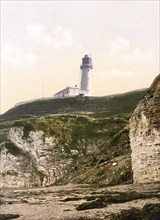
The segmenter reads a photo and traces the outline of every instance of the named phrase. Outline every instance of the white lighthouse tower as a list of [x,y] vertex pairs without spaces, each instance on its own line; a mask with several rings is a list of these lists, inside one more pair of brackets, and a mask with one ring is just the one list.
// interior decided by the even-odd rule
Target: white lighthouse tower
[[81,93],[87,96],[91,96],[92,95],[91,86],[91,70],[93,67],[92,63],[92,59],[87,55],[85,55],[82,59],[82,65],[80,66],[81,72],[81,83],[80,87]]
[[76,87],[78,86],[72,87],[68,87],[68,86],[62,90],[61,90],[55,94],[54,93],[54,97],[61,98],[77,96],[82,95],[86,96],[90,96],[92,95],[91,86],[91,70],[93,67],[92,63],[92,59],[87,55],[85,55],[82,59],[82,64],[80,65],[81,73],[81,77],[80,88]]

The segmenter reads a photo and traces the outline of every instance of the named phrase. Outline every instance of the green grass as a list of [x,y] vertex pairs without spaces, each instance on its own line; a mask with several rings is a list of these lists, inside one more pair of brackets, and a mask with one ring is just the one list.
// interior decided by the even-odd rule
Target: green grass
[[6,153],[9,153],[15,156],[20,156],[24,157],[28,160],[30,160],[30,154],[22,149],[18,147],[12,142],[9,140],[5,142],[5,148],[9,151]]
[[4,172],[1,174],[3,177],[7,175],[12,176],[16,176],[14,177],[18,176],[18,173],[16,171],[12,170],[8,170],[7,172]]
[[106,117],[117,114],[130,113],[134,110],[138,102],[143,98],[147,91],[147,89],[146,89],[142,91],[134,91],[127,93],[112,96],[96,97],[85,97],[81,98],[77,96],[77,97],[58,99],[40,100],[34,101],[34,102],[18,106],[9,110],[4,114],[0,117],[0,118],[5,119],[9,119],[29,117],[44,115],[53,114],[62,114],[67,113],[86,114],[90,113],[90,116],[101,118]]
[[[112,160],[121,156],[129,154],[130,150],[127,125],[131,114],[135,108],[140,99],[146,94],[147,90],[135,91],[119,95],[102,97],[78,97],[62,99],[42,100],[37,101],[16,107],[11,109],[0,117],[3,123],[4,129],[1,130],[3,141],[4,139],[4,133],[7,139],[7,133],[10,127],[21,127],[23,130],[23,139],[28,142],[31,142],[30,135],[30,131],[43,131],[42,139],[44,142],[46,137],[53,137],[53,148],[59,151],[60,159],[71,160],[70,164],[66,169],[66,176],[55,183],[57,184],[61,184],[68,181],[79,183],[109,184],[114,184],[126,182],[132,179],[131,169],[129,159],[124,159],[125,163],[118,167],[116,174],[117,181],[115,180],[113,175],[106,176],[106,173],[113,173],[115,168],[112,165]],[[37,169],[36,162],[32,156],[28,153],[19,148],[10,142],[6,142],[6,147],[9,153],[13,154],[15,156],[23,156],[32,165],[33,171],[40,179],[42,181],[44,177],[43,173]],[[106,178],[110,180],[106,183],[105,180]],[[103,164],[110,162],[110,164],[105,165]],[[125,172],[121,172],[124,167]],[[76,154],[72,153],[76,150]]]
[[27,139],[29,137],[29,133],[32,131],[43,131],[45,137],[53,137],[53,135],[58,142],[58,143],[63,145],[65,146],[69,145],[69,147],[74,147],[75,150],[77,145],[82,140],[83,144],[89,140],[100,139],[109,139],[111,138],[120,130],[126,125],[128,121],[127,118],[119,117],[110,117],[102,119],[94,119],[86,116],[68,115],[64,115],[66,116],[46,117],[35,118],[24,120],[14,122],[12,126],[15,127],[22,127],[23,129],[23,138]]
[[157,76],[153,82],[150,87],[149,92],[150,93],[154,92],[157,86],[158,83],[159,85],[160,81],[160,74],[158,75]]
[[[26,141],[30,141],[29,135],[31,131],[43,131],[43,142],[46,137],[53,137],[53,144],[54,148],[59,151],[61,159],[65,159],[70,160],[70,165],[66,169],[68,170],[66,177],[66,184],[69,178],[78,183],[94,183],[94,184],[103,182],[107,175],[102,175],[106,173],[105,167],[101,172],[103,174],[99,174],[93,170],[97,170],[96,166],[101,166],[101,164],[114,158],[118,156],[126,154],[130,152],[128,137],[128,130],[125,126],[128,124],[129,114],[117,115],[104,118],[93,118],[85,116],[71,114],[69,115],[65,115],[50,117],[52,116],[42,117],[36,117],[29,119],[19,120],[14,122],[12,126],[15,127],[21,127],[23,130],[23,137]],[[114,180],[113,175],[110,179],[110,184],[125,182],[132,178],[130,170],[131,170],[131,167],[127,165],[123,174],[117,173],[117,181]],[[88,181],[88,175],[85,170],[86,166],[87,167],[92,170],[96,175],[93,182]],[[36,164],[34,167],[34,160],[32,165],[36,173],[43,179],[43,173],[39,173],[39,171],[36,171]],[[13,154],[19,153],[19,148],[15,147],[14,152],[10,152]],[[61,180],[58,180],[56,184],[61,184]],[[84,176],[79,175],[84,171]],[[77,173],[80,179],[76,179]],[[67,177],[68,173],[70,173],[70,177]],[[76,154],[72,153],[76,151]],[[110,168],[112,173],[112,168]],[[12,148],[9,149],[12,151]]]
[[[66,168],[67,172],[66,177],[61,180],[58,180],[56,184],[64,183],[63,179],[65,179],[65,183],[67,183],[68,179],[72,179],[73,182],[76,175],[84,171],[85,171],[85,167],[93,167],[105,161],[110,160],[115,157],[124,154],[128,152],[128,148],[125,149],[124,144],[119,141],[120,139],[118,134],[122,129],[127,133],[125,128],[128,123],[128,114],[123,116],[119,115],[112,116],[104,118],[96,118],[96,119],[86,116],[70,114],[70,115],[57,116],[51,117],[52,116],[42,117],[35,117],[30,119],[26,119],[20,120],[13,122],[12,127],[17,128],[21,127],[23,130],[23,139],[30,143],[30,132],[37,131],[43,131],[42,137],[44,142],[47,137],[53,137],[53,147],[60,152],[60,159],[70,160],[70,165]],[[41,181],[43,180],[44,176],[43,172],[39,171],[37,168],[36,162],[32,155],[18,147],[11,141],[7,141],[5,145],[9,153],[15,156],[23,156],[31,165],[34,171]],[[103,181],[104,176],[99,177],[100,173],[95,177],[94,184],[98,181]],[[87,178],[81,178],[75,181],[80,183],[86,181],[87,183]],[[116,140],[113,147],[110,143],[115,138]],[[116,144],[123,145],[123,150]],[[122,176],[119,181],[123,182]],[[75,154],[72,152],[78,152]],[[102,172],[106,172],[104,169]],[[68,172],[70,174],[68,177]],[[113,179],[112,182],[113,185]]]

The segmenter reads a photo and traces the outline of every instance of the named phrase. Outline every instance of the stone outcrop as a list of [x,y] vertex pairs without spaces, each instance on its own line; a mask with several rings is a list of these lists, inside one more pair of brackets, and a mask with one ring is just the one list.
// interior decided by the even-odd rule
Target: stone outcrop
[[[34,103],[34,115],[29,112],[30,106],[26,106],[23,117],[21,114],[16,116],[14,114],[10,116],[1,117],[0,140],[0,185],[4,187],[22,187],[43,186],[72,183],[88,183],[112,185],[132,181],[132,176],[130,154],[130,149],[128,133],[129,131],[128,126],[129,114],[140,98],[142,94],[138,92],[131,92],[114,98],[100,99],[101,107],[97,99],[92,101],[94,103],[93,114],[83,112],[80,114],[57,114],[60,112],[64,112],[60,102],[57,100],[59,110],[54,106],[54,110],[57,115],[53,115],[33,116],[37,114],[36,103]],[[70,101],[74,101],[76,108],[82,110],[76,100],[70,100],[63,106],[67,109],[72,106]],[[85,102],[85,112],[91,104],[90,100],[80,99]],[[104,104],[110,100],[111,102],[106,109]],[[49,102],[48,109],[52,109],[52,103]],[[97,113],[97,106],[99,106],[101,113]],[[44,112],[38,104],[38,109],[44,113]],[[127,100],[132,100],[129,104]],[[156,120],[151,123],[156,124]],[[71,111],[75,112],[75,108]],[[119,104],[123,106],[122,109]],[[47,111],[46,114],[51,113]],[[106,111],[105,115],[103,110]]]
[[56,142],[52,136],[48,138],[43,136],[43,131],[31,131],[26,140],[23,136],[23,128],[18,128],[14,127],[16,128],[11,128],[9,133],[8,140],[5,144],[4,148],[1,152],[1,186],[14,187],[21,187],[40,186],[44,186],[49,185],[53,183],[57,180],[63,177],[67,171],[66,168],[69,165],[70,161],[63,158],[63,152],[60,152],[56,145]]
[[[126,125],[128,124],[128,116],[104,118],[96,119],[90,117],[74,115],[59,115],[61,116],[38,117],[16,120],[12,122],[8,125],[8,120],[3,123],[4,128],[0,134],[3,138],[0,147],[0,182],[3,187],[22,187],[43,186],[72,183],[116,184],[124,182],[132,181],[129,140],[128,135],[128,129]],[[120,163],[122,159],[124,163]],[[8,126],[6,130],[5,125]]]
[[133,114],[130,120],[130,140],[132,153],[131,158],[132,156],[132,166],[134,183],[143,183],[156,182],[160,182],[160,76],[159,74],[153,83],[150,88],[147,95],[145,97],[139,104]]

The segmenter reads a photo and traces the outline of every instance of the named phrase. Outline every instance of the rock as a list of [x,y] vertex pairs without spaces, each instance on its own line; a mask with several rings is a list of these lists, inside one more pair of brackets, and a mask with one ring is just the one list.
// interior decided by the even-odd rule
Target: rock
[[1,155],[1,168],[2,174],[0,179],[1,187],[5,186],[6,187],[20,187],[41,186],[45,186],[49,185],[53,183],[60,178],[62,178],[66,172],[66,168],[70,161],[63,159],[61,154],[56,147],[54,137],[46,138],[43,137],[43,131],[31,131],[27,139],[23,138],[23,128],[12,127],[9,132],[8,141],[6,144],[7,149],[2,150]]
[[21,216],[18,214],[0,214],[0,220],[6,220],[18,218]]
[[116,162],[115,162],[111,165],[116,166],[119,164]]
[[151,86],[150,89],[145,97],[139,104],[133,114],[130,120],[130,140],[132,152],[132,166],[134,183],[143,183],[156,182],[160,182],[160,76],[159,74]]

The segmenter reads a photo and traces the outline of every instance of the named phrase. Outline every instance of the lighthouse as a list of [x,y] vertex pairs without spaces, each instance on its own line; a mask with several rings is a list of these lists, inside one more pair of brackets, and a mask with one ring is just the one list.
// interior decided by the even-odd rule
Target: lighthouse
[[81,73],[81,77],[80,88],[76,87],[78,86],[72,87],[68,87],[68,86],[62,90],[61,90],[55,94],[54,93],[54,97],[61,98],[71,97],[76,96],[82,95],[83,96],[90,96],[92,95],[91,86],[91,69],[93,68],[92,61],[91,57],[90,57],[87,55],[85,55],[82,59],[82,64],[80,65]]
[[82,59],[82,63],[80,67],[81,71],[81,82],[80,87],[81,93],[87,95],[85,96],[90,96],[92,95],[91,86],[91,70],[93,67],[92,63],[92,59],[87,55],[85,55]]
[[[79,96],[81,97],[86,96],[90,96],[92,95],[91,86],[91,71],[93,68],[91,56],[90,58],[89,55],[85,55],[82,59],[82,64],[80,65],[81,73],[81,77],[80,88],[77,87],[77,83],[76,85],[71,87],[69,86],[67,86],[63,89],[59,91],[53,95],[53,98],[65,98]],[[46,97],[44,98],[22,102],[16,104],[15,107],[21,105],[28,103],[30,103],[34,101],[45,99],[50,99],[50,97]]]

